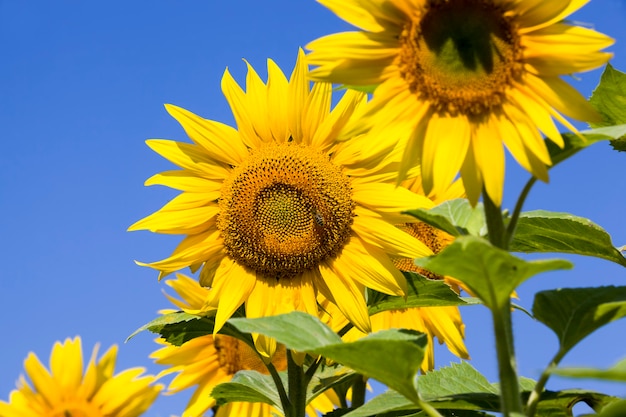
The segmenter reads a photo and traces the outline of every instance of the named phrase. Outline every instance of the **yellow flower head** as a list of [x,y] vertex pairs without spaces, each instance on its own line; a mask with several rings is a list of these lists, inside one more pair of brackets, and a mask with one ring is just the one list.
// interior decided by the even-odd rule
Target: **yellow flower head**
[[[147,265],[160,271],[162,276],[186,267],[201,268],[200,285],[212,287],[201,311],[216,311],[216,332],[244,302],[247,317],[262,317],[298,310],[318,316],[316,297],[318,291],[334,303],[360,329],[368,332],[370,325],[364,294],[365,286],[387,294],[404,295],[406,283],[403,276],[392,263],[391,257],[420,257],[430,253],[425,245],[392,225],[409,220],[401,211],[425,206],[430,200],[395,185],[397,167],[386,153],[366,150],[358,138],[338,143],[336,135],[366,98],[360,93],[348,91],[331,111],[332,85],[327,83],[308,84],[304,54],[301,50],[289,81],[273,61],[268,60],[268,80],[265,84],[250,65],[244,92],[226,70],[222,82],[222,88],[236,119],[238,130],[214,121],[207,120],[175,106],[167,106],[167,111],[181,123],[194,144],[162,140],[147,141],[151,148],[183,169],[164,172],[149,179],[146,185],[159,184],[182,190],[181,194],[158,211],[131,226],[130,230],[146,229],[154,232],[187,235],[170,257]],[[257,339],[257,348],[271,356],[272,343],[261,337],[268,345],[263,348]]]
[[144,413],[152,404],[162,389],[163,385],[150,385],[157,379],[150,375],[143,375],[144,368],[132,368],[113,375],[117,352],[117,346],[113,346],[96,362],[98,346],[94,348],[92,356],[84,373],[81,339],[77,337],[55,343],[51,353],[49,370],[44,367],[35,354],[31,352],[26,359],[24,365],[26,372],[32,383],[32,387],[22,375],[16,390],[12,391],[8,403],[0,400],[0,416],[6,417],[136,417]]
[[309,63],[318,66],[311,74],[312,79],[354,85],[378,85],[362,122],[345,130],[351,134],[359,130],[371,128],[372,140],[394,137],[405,146],[401,176],[416,162],[421,162],[425,191],[441,190],[451,183],[460,170],[471,203],[476,204],[483,187],[497,206],[501,204],[505,168],[503,144],[521,165],[539,179],[546,181],[551,160],[541,133],[561,147],[563,142],[553,118],[572,131],[577,131],[563,116],[585,121],[598,121],[598,115],[576,90],[562,80],[560,76],[593,69],[605,63],[611,55],[600,50],[614,43],[612,39],[592,30],[567,23],[562,20],[584,5],[586,0],[318,0],[339,16],[364,31],[328,35],[309,43]]
[[[169,345],[159,338],[157,342],[165,346],[151,354],[158,364],[170,367],[161,373],[161,375],[177,373],[169,385],[167,394],[173,394],[192,387],[197,386],[181,417],[197,417],[205,415],[217,403],[210,395],[216,385],[230,381],[236,372],[242,370],[252,370],[268,375],[264,362],[252,348],[238,339],[220,334],[197,337],[179,346]],[[166,284],[172,287],[183,300],[167,296],[177,307],[187,309],[196,309],[201,307],[210,290],[199,286],[197,281],[182,274],[178,274],[176,279],[167,280]],[[235,416],[269,417],[279,411],[266,403],[242,403],[229,403],[219,408],[216,417]],[[331,411],[338,403],[338,398],[330,390],[312,400],[307,409],[308,416],[317,417],[317,410],[325,413]],[[287,370],[286,351],[284,346],[278,345],[276,352],[270,361],[279,372]],[[161,312],[168,313],[169,309]]]

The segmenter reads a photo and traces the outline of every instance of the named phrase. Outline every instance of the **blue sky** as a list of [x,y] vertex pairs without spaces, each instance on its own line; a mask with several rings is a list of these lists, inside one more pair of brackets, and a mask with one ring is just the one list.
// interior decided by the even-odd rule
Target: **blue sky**
[[[124,345],[124,340],[135,328],[155,317],[157,309],[170,307],[152,270],[136,266],[132,260],[158,260],[169,254],[178,239],[146,232],[125,232],[129,225],[163,205],[175,193],[162,187],[144,188],[145,178],[173,167],[145,146],[145,138],[186,139],[180,126],[164,112],[163,103],[173,103],[209,118],[233,125],[233,119],[219,86],[225,66],[241,84],[245,75],[244,57],[263,75],[267,58],[273,58],[286,73],[291,71],[299,47],[320,36],[350,27],[314,0],[223,1],[154,1],[146,2],[0,1],[0,137],[3,145],[0,154],[0,321],[3,341],[0,358],[0,398],[6,400],[23,368],[22,361],[31,350],[46,362],[54,341],[81,334],[87,352],[98,341],[105,347],[120,343],[118,369],[144,365],[152,374],[162,370],[147,358],[156,347],[151,334],[142,334]],[[551,171],[551,184],[539,184],[530,195],[526,208],[570,212],[593,220],[610,232],[616,245],[626,245],[624,176],[625,156],[599,143]],[[626,271],[606,261],[570,257],[577,265],[573,271],[540,275],[519,288],[520,304],[530,309],[535,291],[560,287],[624,284]],[[516,341],[521,375],[535,378],[556,349],[556,338],[543,326],[520,313],[515,313]],[[625,356],[626,322],[613,324],[593,335],[565,358],[564,364],[607,367]],[[621,0],[595,0],[572,17],[616,38],[614,66],[625,71],[626,3]],[[488,312],[482,307],[463,308],[472,363],[494,381],[497,375]],[[528,175],[508,160],[505,205],[510,207]],[[189,395],[160,398],[147,416],[179,415]],[[587,386],[626,397],[626,386],[554,379],[547,388]],[[581,74],[574,85],[587,97],[599,79],[600,71]],[[445,365],[453,358],[440,349],[436,364]]]

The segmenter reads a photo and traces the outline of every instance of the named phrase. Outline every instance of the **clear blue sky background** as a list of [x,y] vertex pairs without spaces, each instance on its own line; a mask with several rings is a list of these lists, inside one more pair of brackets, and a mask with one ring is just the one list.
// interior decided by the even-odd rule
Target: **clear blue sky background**
[[[287,72],[291,72],[298,47],[320,36],[350,27],[313,0],[223,1],[42,1],[4,1],[0,1],[0,322],[2,333],[0,361],[0,398],[6,400],[23,368],[22,361],[31,350],[46,362],[53,342],[81,334],[87,352],[95,343],[120,344],[118,369],[144,365],[152,374],[162,370],[147,358],[156,347],[151,334],[141,334],[125,345],[124,340],[135,328],[155,317],[157,310],[169,306],[154,271],[134,265],[133,259],[158,260],[170,253],[178,239],[146,232],[125,232],[130,224],[160,207],[176,193],[162,187],[144,188],[145,178],[173,166],[145,147],[147,137],[187,140],[180,126],[164,112],[163,103],[173,103],[208,118],[232,124],[233,118],[220,90],[220,78],[227,65],[240,83],[245,79],[244,57],[264,75],[266,58],[272,58]],[[529,198],[526,208],[566,211],[593,219],[611,233],[617,246],[626,244],[624,174],[626,155],[613,152],[607,144],[597,144],[551,172],[551,185],[539,184]],[[626,284],[626,271],[606,261],[574,257],[575,271],[548,274],[534,278],[519,289],[520,304],[530,309],[535,291],[559,287],[613,284]],[[545,327],[516,311],[515,320],[520,374],[535,378],[556,349],[556,339]],[[626,2],[619,0],[595,0],[572,17],[616,38],[614,66],[626,71]],[[609,366],[626,355],[626,322],[612,324],[581,344],[563,360],[565,364]],[[493,380],[497,379],[489,316],[483,307],[467,307],[462,310],[467,324],[467,343],[475,366]],[[147,416],[179,415],[189,395],[160,398]],[[509,162],[505,203],[509,208],[528,175]],[[626,386],[554,379],[548,388],[590,386],[626,397]],[[588,97],[599,79],[599,70],[581,75],[574,85]],[[439,349],[436,364],[445,365],[453,358]]]

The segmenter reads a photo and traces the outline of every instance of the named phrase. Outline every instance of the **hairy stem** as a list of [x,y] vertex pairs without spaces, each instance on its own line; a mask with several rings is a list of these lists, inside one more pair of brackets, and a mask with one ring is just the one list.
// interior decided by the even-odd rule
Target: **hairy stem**
[[289,399],[291,407],[290,413],[287,417],[305,417],[306,407],[306,390],[307,384],[302,366],[294,361],[292,350],[287,350],[288,370],[288,385]]

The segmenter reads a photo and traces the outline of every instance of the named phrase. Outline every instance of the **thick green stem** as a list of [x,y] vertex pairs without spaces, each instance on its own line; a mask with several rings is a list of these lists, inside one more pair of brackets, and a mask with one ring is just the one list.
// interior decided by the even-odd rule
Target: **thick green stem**
[[492,310],[499,372],[501,404],[503,417],[509,417],[516,414],[523,414],[523,407],[520,394],[519,384],[516,367],[516,362],[513,343],[512,325],[511,316],[511,305],[509,301],[505,305],[500,308]]
[[288,370],[288,390],[290,406],[290,414],[286,413],[286,417],[306,417],[306,389],[307,385],[305,381],[305,377],[303,369],[294,359],[291,350],[287,350]]
[[352,395],[351,408],[357,408],[361,406],[365,403],[366,385],[367,378],[364,376],[357,378],[352,388]]
[[527,401],[527,417],[534,417],[540,397],[542,392],[551,374],[550,371],[558,365],[566,353],[567,352],[563,350],[559,350],[543,372],[540,378],[537,382]]
[[[494,305],[490,307],[492,313],[499,371],[501,404],[503,417],[510,417],[514,415],[523,415],[523,410],[516,367],[516,359],[514,351],[511,312],[511,304],[509,300],[501,306]],[[483,189],[483,196],[486,222],[488,229],[490,242],[497,248],[508,250],[509,240],[507,236],[501,209],[493,203],[488,194]]]
[[282,381],[274,365],[271,362],[266,364],[266,368],[267,368],[276,386],[281,402],[282,407],[286,417],[291,417],[290,413],[291,405],[290,401]]

